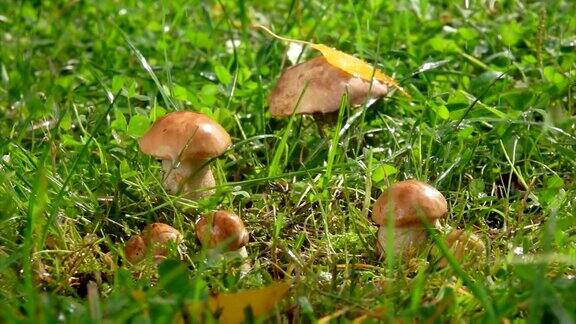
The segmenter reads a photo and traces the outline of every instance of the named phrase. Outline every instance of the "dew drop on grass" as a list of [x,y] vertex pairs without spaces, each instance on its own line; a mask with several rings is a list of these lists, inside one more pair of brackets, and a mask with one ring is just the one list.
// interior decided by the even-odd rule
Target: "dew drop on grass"
[[325,282],[331,281],[332,279],[332,274],[328,272],[323,271],[318,274],[318,276],[319,280]]
[[241,44],[241,41],[239,40],[230,39],[232,40],[227,40],[225,43],[226,52],[229,54],[231,54],[234,52],[234,48],[238,48]]

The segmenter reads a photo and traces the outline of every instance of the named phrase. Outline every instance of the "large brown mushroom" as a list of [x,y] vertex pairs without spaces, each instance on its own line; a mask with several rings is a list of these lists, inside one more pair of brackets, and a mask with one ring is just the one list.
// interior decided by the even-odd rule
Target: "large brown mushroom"
[[233,251],[240,250],[240,254],[246,254],[245,246],[248,241],[249,237],[248,233],[241,219],[236,214],[221,210],[201,217],[196,224],[196,234],[202,245],[210,249],[217,249],[221,251]]
[[376,99],[385,95],[389,92],[388,87],[376,80],[365,80],[350,74],[328,63],[322,55],[306,62],[291,67],[284,71],[268,98],[271,114],[276,117],[290,116],[293,112],[299,114],[326,114],[338,111],[343,95],[347,93],[349,103],[354,106],[362,105],[370,98]]
[[392,219],[394,227],[394,254],[410,255],[421,241],[426,237],[426,229],[423,222],[424,219],[431,223],[433,223],[447,214],[447,202],[443,195],[435,188],[425,183],[414,180],[408,180],[393,184],[380,195],[373,207],[372,219],[380,227],[378,231],[378,248],[382,254],[385,250],[388,234],[387,223]]
[[157,120],[143,137],[139,141],[139,145],[142,152],[162,160],[162,166],[164,173],[164,185],[172,193],[182,193],[189,198],[195,200],[203,198],[212,194],[214,190],[201,190],[215,186],[215,180],[207,161],[224,153],[231,144],[230,136],[222,126],[205,115],[192,112],[172,112]]

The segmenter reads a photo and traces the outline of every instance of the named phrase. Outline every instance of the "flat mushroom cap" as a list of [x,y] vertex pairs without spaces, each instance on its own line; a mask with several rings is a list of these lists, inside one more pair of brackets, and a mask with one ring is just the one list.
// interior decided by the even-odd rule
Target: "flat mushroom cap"
[[[210,216],[204,216],[200,218],[196,224],[196,234],[203,245],[206,245],[210,248],[214,248],[221,244],[226,244],[227,250],[233,251],[242,247],[248,242],[249,236],[241,219],[236,214],[225,211],[217,211]],[[212,226],[210,228],[210,221]]]
[[222,126],[213,120],[203,114],[186,111],[170,113],[157,120],[143,137],[139,141],[140,150],[144,153],[163,160],[169,160],[176,161],[180,156],[180,160],[197,159],[209,159],[221,155],[231,144],[230,136]]
[[436,189],[428,184],[413,180],[407,180],[392,185],[382,193],[373,206],[373,210],[372,217],[373,221],[379,225],[387,225],[387,212],[392,211],[396,227],[410,226],[421,223],[419,215],[427,218],[431,221],[445,216],[447,212],[447,202],[443,195]]
[[[300,114],[327,113],[338,111],[342,97],[347,91],[349,103],[355,106],[363,104],[369,95],[373,98],[378,98],[387,95],[389,88],[375,79],[370,88],[370,82],[354,76],[328,63],[322,55],[306,62],[291,67],[284,71],[280,77],[276,86],[269,95],[268,100],[271,113],[274,117],[290,116],[297,105],[296,113]],[[303,91],[304,93],[298,105],[298,101]]]

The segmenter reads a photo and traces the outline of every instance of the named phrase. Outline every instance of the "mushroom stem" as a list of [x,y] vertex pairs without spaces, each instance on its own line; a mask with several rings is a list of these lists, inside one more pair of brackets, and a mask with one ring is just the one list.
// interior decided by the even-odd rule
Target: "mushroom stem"
[[[408,256],[417,251],[417,246],[421,244],[426,237],[426,229],[420,226],[410,226],[408,227],[398,227],[394,228],[393,247],[394,254],[398,256]],[[386,226],[380,226],[378,232],[378,252],[382,255],[386,254],[386,250],[388,238],[388,230]]]
[[187,160],[174,163],[170,160],[162,160],[162,168],[164,172],[164,184],[169,191],[174,194],[181,192],[187,197],[194,200],[201,199],[214,193],[213,189],[209,190],[199,191],[197,190],[204,188],[211,188],[215,186],[216,182],[209,166],[203,160],[194,162]]
[[236,251],[236,252],[240,258],[244,259],[248,258],[248,254],[245,246],[242,246],[241,248]]
[[320,133],[323,138],[330,138],[330,131],[331,127],[335,125],[337,121],[338,117],[338,111],[334,111],[336,112],[330,112],[323,114],[315,114],[314,117],[314,121],[319,129]]
[[243,246],[239,248],[240,249],[229,251],[223,250],[217,247],[207,249],[207,254],[210,258],[215,259],[223,257],[245,259],[249,258],[248,257],[248,253],[245,246]]
[[248,258],[248,253],[245,246],[244,246],[235,252],[238,254],[238,255],[243,261],[241,266],[240,269],[242,277],[243,277],[250,271],[251,265],[250,261]]

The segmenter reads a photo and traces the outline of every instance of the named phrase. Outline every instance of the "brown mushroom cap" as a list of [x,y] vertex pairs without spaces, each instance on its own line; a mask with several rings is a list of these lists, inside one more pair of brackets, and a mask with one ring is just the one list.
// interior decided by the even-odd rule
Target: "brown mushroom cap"
[[391,211],[395,220],[395,227],[409,226],[421,223],[420,219],[420,215],[432,221],[436,219],[444,217],[447,212],[447,202],[443,195],[436,189],[428,184],[413,180],[409,180],[396,183],[391,186],[383,192],[374,204],[372,217],[373,221],[379,225],[387,225],[387,213]]
[[146,253],[146,244],[143,237],[140,235],[134,235],[125,243],[124,250],[124,254],[129,262],[133,264],[137,263],[143,259]]
[[180,156],[180,160],[199,159],[209,159],[221,155],[231,144],[230,136],[222,126],[213,120],[203,114],[186,111],[170,113],[157,120],[143,137],[139,141],[140,150],[144,153],[163,160],[169,160],[176,161]]
[[196,234],[202,244],[210,248],[214,248],[222,244],[226,244],[226,249],[231,251],[236,250],[242,247],[248,242],[249,236],[241,219],[236,214],[225,211],[217,211],[212,214],[201,217],[196,224]]
[[152,223],[144,228],[143,234],[145,241],[147,245],[160,244],[166,243],[170,241],[174,241],[178,243],[182,240],[182,236],[180,232],[171,226],[163,223]]
[[[354,76],[328,63],[322,55],[309,61],[291,67],[284,71],[277,84],[268,97],[271,114],[278,117],[291,115],[297,105],[296,113],[300,114],[327,113],[334,112],[339,109],[342,96],[347,92],[349,102],[353,105],[362,105],[368,96],[376,99],[389,93],[388,87],[374,79],[371,87],[370,82]],[[303,91],[302,99],[297,103]]]
[[152,223],[145,228],[143,232],[144,240],[148,248],[152,249],[154,258],[157,263],[161,261],[168,253],[168,251],[165,247],[166,244],[170,242],[180,243],[182,239],[181,233],[177,230],[169,225],[162,223]]

